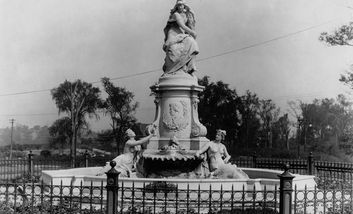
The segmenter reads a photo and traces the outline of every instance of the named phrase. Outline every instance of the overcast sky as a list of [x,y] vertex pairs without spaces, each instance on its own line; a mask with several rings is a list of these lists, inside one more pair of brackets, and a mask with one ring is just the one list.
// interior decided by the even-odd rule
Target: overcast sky
[[[162,48],[164,36],[163,31],[171,8],[175,5],[175,0],[0,0],[0,128],[10,126],[9,119],[14,118],[16,123],[28,125],[50,125],[59,117],[57,109],[51,97],[49,89],[56,87],[65,80],[73,81],[79,79],[89,82],[99,81],[103,77],[116,78],[160,69],[163,63],[164,55]],[[348,91],[338,80],[341,73],[353,63],[353,47],[330,47],[318,41],[320,32],[327,31],[331,32],[339,26],[353,20],[352,11],[353,3],[347,0],[191,0],[187,2],[195,12],[196,20],[197,39],[200,49],[197,77],[210,76],[212,81],[223,80],[242,95],[247,89],[258,94],[260,98],[271,99],[281,108],[283,113],[288,110],[287,101],[299,99],[306,101],[326,97],[333,98]],[[125,87],[134,93],[140,105],[136,116],[142,122],[149,123],[153,122],[154,106],[149,87],[155,83],[163,71],[159,71],[115,80],[116,85]],[[91,125],[95,130],[106,129],[110,122],[102,117],[100,121],[91,121]],[[15,94],[30,91],[41,91],[25,94]]]

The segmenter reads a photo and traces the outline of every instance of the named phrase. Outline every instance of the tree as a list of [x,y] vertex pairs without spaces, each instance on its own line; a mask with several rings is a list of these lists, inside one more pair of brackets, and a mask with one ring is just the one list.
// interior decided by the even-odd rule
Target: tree
[[329,45],[333,46],[340,45],[344,45],[353,46],[352,42],[353,36],[353,22],[351,22],[347,25],[343,25],[337,29],[334,33],[330,34],[326,32],[321,33],[319,40],[325,42]]
[[72,166],[74,167],[76,164],[76,151],[77,137],[78,133],[83,126],[87,124],[85,118],[88,114],[89,117],[95,116],[98,118],[96,111],[102,104],[100,97],[100,89],[92,86],[92,84],[78,80],[71,82],[66,80],[66,81],[58,86],[58,87],[51,90],[52,97],[56,104],[59,110],[59,114],[65,112],[71,120],[71,128],[72,132],[71,147],[70,151],[72,159]]
[[240,136],[242,140],[241,144],[246,146],[246,148],[248,148],[253,145],[258,141],[259,135],[259,130],[261,126],[261,122],[259,118],[259,109],[260,103],[259,99],[256,94],[246,90],[246,94],[240,97],[241,101],[240,112],[242,116],[242,120],[240,130],[241,135]]
[[264,135],[267,140],[267,146],[272,149],[273,135],[273,124],[278,118],[278,114],[279,116],[280,109],[276,107],[276,105],[271,101],[273,100],[260,100],[259,103],[259,114],[261,121],[261,127],[262,135],[263,137]]
[[207,138],[212,139],[215,135],[217,129],[223,129],[227,131],[226,139],[232,147],[237,138],[241,119],[241,116],[238,110],[240,105],[241,105],[241,101],[237,94],[235,90],[229,88],[229,85],[221,81],[215,82],[210,82],[208,75],[199,80],[199,84],[205,87],[204,91],[199,94],[200,99],[198,111],[199,111],[200,122],[207,127]]
[[68,117],[64,117],[55,121],[49,128],[49,133],[51,137],[51,146],[55,147],[58,146],[61,150],[61,154],[64,148],[64,147],[70,143],[73,136],[72,133],[72,128],[71,119]]
[[353,113],[351,109],[351,105],[343,95],[339,95],[336,100],[327,98],[319,100],[320,99],[316,99],[311,103],[306,103],[300,102],[299,106],[301,110],[301,121],[299,129],[299,134],[300,143],[306,145],[307,143],[315,146],[315,142],[330,141],[336,145],[338,144],[340,138],[345,135],[348,136],[353,134],[350,124],[353,122]]
[[290,124],[291,124],[288,117],[288,114],[284,114],[283,116],[279,117],[279,119],[278,120],[274,122],[273,131],[274,138],[277,143],[278,140],[278,143],[276,144],[282,145],[284,144],[286,149],[289,150],[290,150],[289,139],[290,129],[291,131]]
[[107,77],[102,78],[102,83],[105,91],[108,95],[103,105],[105,110],[105,114],[109,115],[111,119],[111,125],[113,133],[117,145],[118,155],[121,151],[120,149],[124,142],[125,131],[136,123],[136,118],[133,116],[138,106],[138,103],[133,101],[134,95],[133,93],[129,91],[122,87],[118,87],[113,84]]

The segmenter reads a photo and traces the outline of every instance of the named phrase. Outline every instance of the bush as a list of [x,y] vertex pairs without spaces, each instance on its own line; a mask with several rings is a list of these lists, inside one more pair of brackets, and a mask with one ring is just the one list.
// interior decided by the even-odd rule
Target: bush
[[51,152],[48,150],[42,150],[40,153],[40,155],[46,158],[51,156]]

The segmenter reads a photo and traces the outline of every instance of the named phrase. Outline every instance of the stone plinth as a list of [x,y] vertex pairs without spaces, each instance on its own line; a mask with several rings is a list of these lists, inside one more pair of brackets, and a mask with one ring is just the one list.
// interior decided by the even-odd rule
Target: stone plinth
[[156,111],[155,115],[155,119],[153,123],[157,128],[155,137],[151,138],[147,148],[149,150],[158,150],[169,144],[171,138],[176,137],[181,148],[188,150],[198,150],[202,147],[203,143],[210,141],[205,137],[207,133],[206,127],[199,122],[198,115],[198,104],[199,100],[198,96],[199,92],[203,91],[204,87],[199,85],[196,77],[181,71],[172,74],[165,74],[160,77],[158,83],[152,86],[151,89],[155,96]]

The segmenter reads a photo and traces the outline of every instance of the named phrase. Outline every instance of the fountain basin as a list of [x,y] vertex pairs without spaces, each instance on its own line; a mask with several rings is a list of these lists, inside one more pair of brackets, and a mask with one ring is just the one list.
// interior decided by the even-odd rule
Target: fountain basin
[[[251,190],[256,189],[256,191],[264,190],[266,185],[266,190],[274,190],[279,188],[279,175],[283,173],[283,171],[267,169],[251,168],[241,168],[249,177],[249,179],[180,179],[158,178],[139,178],[135,177],[129,178],[119,178],[119,184],[124,183],[124,187],[132,187],[133,183],[135,188],[141,188],[145,185],[151,184],[159,182],[176,185],[180,189],[198,190],[199,186],[201,190],[209,190],[210,188],[214,190],[221,190],[219,189],[228,190]],[[96,176],[97,173],[102,167],[89,167],[87,168],[80,168],[60,170],[46,170],[42,171],[42,179],[44,183],[48,185],[52,183],[54,185],[72,186],[89,185],[97,186],[106,185],[106,175]],[[316,176],[307,175],[293,174],[294,177],[293,182],[293,187],[296,186],[298,190],[306,188],[313,189],[316,185],[314,178]]]

